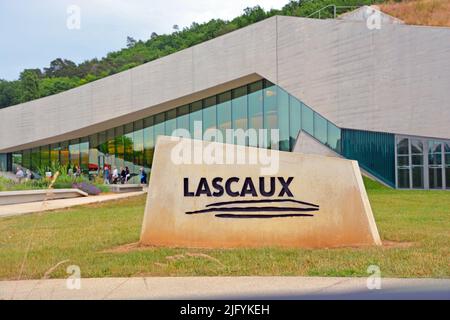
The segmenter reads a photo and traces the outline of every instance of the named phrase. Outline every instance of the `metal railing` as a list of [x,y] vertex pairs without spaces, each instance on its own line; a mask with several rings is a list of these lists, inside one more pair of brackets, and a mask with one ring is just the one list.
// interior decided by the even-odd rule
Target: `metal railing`
[[334,4],[330,4],[326,6],[325,6],[309,15],[305,18],[310,18],[316,15],[318,15],[318,18],[321,19],[321,13],[325,10],[332,8],[333,10],[333,19],[336,19],[338,9],[353,9],[362,7],[360,6],[337,6]]

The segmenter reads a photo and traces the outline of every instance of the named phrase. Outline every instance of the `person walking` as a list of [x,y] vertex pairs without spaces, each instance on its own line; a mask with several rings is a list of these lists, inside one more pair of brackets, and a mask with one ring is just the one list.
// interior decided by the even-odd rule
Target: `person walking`
[[130,173],[130,171],[127,165],[125,168],[125,183],[127,183],[131,176]]
[[110,174],[109,167],[106,165],[105,164],[104,171],[104,184],[110,184]]
[[143,167],[141,167],[140,170],[140,183],[143,184],[147,184],[147,175]]

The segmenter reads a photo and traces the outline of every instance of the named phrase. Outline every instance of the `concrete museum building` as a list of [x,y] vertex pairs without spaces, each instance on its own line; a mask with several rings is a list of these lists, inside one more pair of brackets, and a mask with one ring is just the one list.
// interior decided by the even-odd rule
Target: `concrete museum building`
[[192,131],[194,121],[203,121],[203,130],[210,128],[226,129],[271,128],[280,129],[278,146],[261,144],[257,146],[282,150],[338,156],[357,160],[365,173],[393,188],[418,189],[450,189],[450,28],[413,26],[384,19],[380,29],[369,30],[365,20],[350,16],[325,20],[277,16],[137,67],[64,92],[0,110],[0,170],[14,171],[17,165],[35,170],[54,161],[64,164],[79,165],[85,173],[96,171],[105,166],[127,166],[136,173],[140,167],[151,169],[155,142],[158,135],[170,135],[176,127]]

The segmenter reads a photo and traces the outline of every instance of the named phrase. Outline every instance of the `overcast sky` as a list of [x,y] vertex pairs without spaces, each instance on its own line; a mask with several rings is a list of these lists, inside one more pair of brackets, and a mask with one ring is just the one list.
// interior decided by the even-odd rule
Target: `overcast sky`
[[[0,79],[14,80],[18,78],[20,72],[25,68],[42,68],[47,66],[51,60],[59,57],[69,59],[77,63],[94,57],[101,58],[108,52],[125,47],[127,36],[147,40],[153,31],[159,34],[172,32],[172,27],[175,23],[181,28],[188,26],[193,22],[204,22],[213,18],[230,19],[240,15],[244,8],[258,4],[266,10],[273,8],[280,9],[288,0],[128,0],[0,0]],[[72,18],[77,16],[74,11],[67,13],[72,4],[80,8],[80,28],[77,29]],[[68,19],[71,30],[67,27]]]

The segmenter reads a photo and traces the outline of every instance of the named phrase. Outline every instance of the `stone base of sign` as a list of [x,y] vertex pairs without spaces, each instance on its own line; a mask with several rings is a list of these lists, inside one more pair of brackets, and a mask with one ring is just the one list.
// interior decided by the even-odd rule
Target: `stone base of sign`
[[[271,151],[279,163],[278,170],[269,176],[261,176],[261,168],[267,166],[255,164],[175,164],[173,160],[173,150],[181,145],[188,146],[194,140],[159,137],[156,146],[140,241],[142,245],[184,247],[226,248],[239,247],[292,247],[321,248],[347,246],[381,245],[380,239],[357,162],[338,158],[287,152]],[[246,159],[260,153],[262,149],[240,146],[233,146],[235,154],[245,155]],[[274,178],[275,193],[271,196],[262,196],[259,187],[260,177],[264,177],[266,193],[270,188],[271,177]],[[228,145],[216,143],[197,141],[195,146],[223,148],[223,153]],[[224,185],[231,179],[227,189],[221,193],[216,184]],[[283,180],[285,185],[291,176],[292,180],[283,194]],[[202,149],[195,149],[192,154],[198,154]],[[201,183],[202,177],[208,186]],[[254,185],[253,191],[249,183]]]

